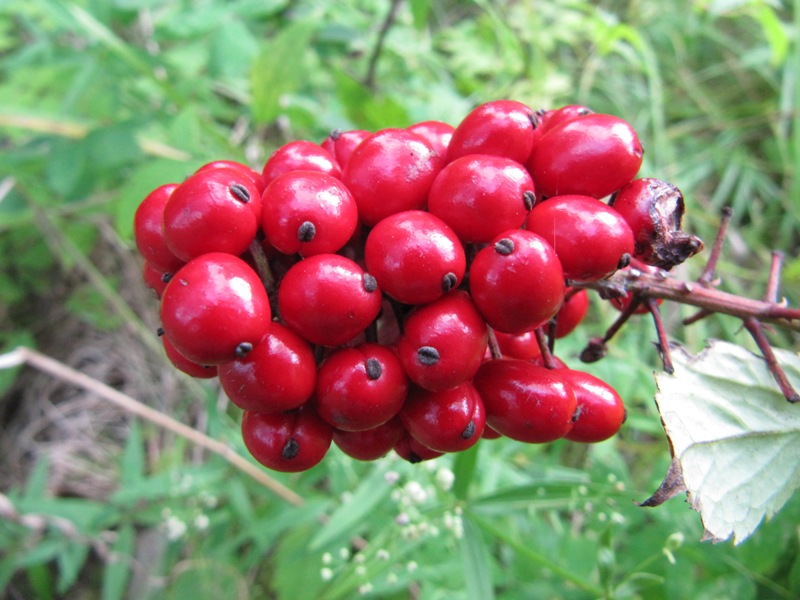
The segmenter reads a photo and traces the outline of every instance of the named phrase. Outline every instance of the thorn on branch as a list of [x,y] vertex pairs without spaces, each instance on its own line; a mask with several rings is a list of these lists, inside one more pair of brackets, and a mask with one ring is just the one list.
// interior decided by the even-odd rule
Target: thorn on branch
[[743,320],[743,324],[755,341],[765,360],[768,368],[785,398],[792,403],[800,402],[800,395],[794,388],[789,381],[783,369],[779,363],[764,333],[762,325],[758,320],[753,317],[749,317]]
[[727,232],[728,227],[732,217],[732,207],[726,206],[722,211],[720,225],[706,265],[703,271],[696,281],[705,286],[711,286],[714,282],[716,269]]
[[653,318],[658,339],[658,349],[661,357],[663,370],[669,374],[674,374],[674,367],[672,363],[669,348],[669,342],[668,337],[664,328],[658,303],[654,298],[648,297],[645,301],[646,306]]

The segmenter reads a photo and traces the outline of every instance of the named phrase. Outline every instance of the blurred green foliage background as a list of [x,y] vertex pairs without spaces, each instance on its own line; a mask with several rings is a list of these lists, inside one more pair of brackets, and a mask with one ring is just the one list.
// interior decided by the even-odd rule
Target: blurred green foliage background
[[[132,243],[132,217],[139,202],[154,186],[181,179],[207,161],[228,157],[259,168],[277,146],[293,138],[320,141],[333,129],[374,129],[436,118],[455,124],[478,102],[508,97],[541,109],[576,103],[621,116],[635,126],[646,150],[641,175],[663,178],[681,187],[688,202],[684,228],[712,242],[723,206],[734,207],[732,227],[718,271],[727,290],[760,298],[773,248],[786,254],[782,292],[794,306],[800,299],[800,19],[797,0],[600,1],[378,0],[1,0],[0,5],[0,345],[35,347],[228,444],[244,456],[237,418],[213,383],[188,381],[168,366],[156,341],[157,307],[139,280],[140,264]],[[0,587],[8,598],[354,598],[795,598],[800,596],[800,502],[796,499],[743,546],[702,544],[700,517],[678,498],[655,510],[635,507],[658,486],[670,459],[653,401],[654,333],[645,321],[620,333],[605,360],[586,368],[614,384],[628,403],[630,420],[617,439],[588,448],[559,443],[534,448],[507,441],[484,443],[465,454],[415,466],[390,459],[362,465],[333,449],[323,464],[302,475],[275,475],[304,499],[300,507],[282,500],[217,456],[203,453],[183,439],[31,370],[0,370],[0,491]],[[684,329],[682,307],[665,307],[671,334],[696,351],[711,336],[751,345],[737,322],[713,318]],[[590,335],[600,335],[615,314],[597,301],[584,327],[556,349],[570,365]],[[776,331],[775,345],[797,349],[797,339]],[[686,278],[700,274],[700,256],[682,269]]]

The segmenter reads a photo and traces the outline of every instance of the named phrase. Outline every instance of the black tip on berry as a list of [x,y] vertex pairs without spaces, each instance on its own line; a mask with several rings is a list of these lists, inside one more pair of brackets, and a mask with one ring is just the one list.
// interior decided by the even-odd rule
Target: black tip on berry
[[166,272],[162,274],[161,278],[162,282],[167,283],[173,278],[173,273],[169,272]]
[[423,364],[429,366],[434,365],[439,362],[440,358],[439,351],[435,347],[429,346],[423,346],[418,349],[417,353],[419,361]]
[[312,222],[308,221],[304,221],[298,228],[297,237],[299,241],[305,243],[309,242],[313,240],[316,234],[316,227]]
[[622,269],[626,267],[630,264],[632,256],[628,253],[624,253],[621,257],[617,266],[618,269]]
[[342,132],[342,130],[337,128],[338,129],[334,129],[330,132],[329,137],[334,141],[335,141],[341,136]]
[[442,282],[442,287],[445,293],[448,292],[456,286],[458,282],[458,279],[455,273],[449,272],[444,275]]
[[412,451],[410,451],[408,457],[408,462],[412,464],[416,464],[422,462],[422,457],[416,453]]
[[540,122],[539,116],[536,111],[528,113],[528,117],[532,125],[533,129],[539,128]]
[[246,187],[238,183],[234,183],[229,186],[230,191],[236,198],[238,200],[244,203],[250,202],[251,198],[250,194]]
[[235,354],[237,358],[243,358],[247,356],[253,349],[253,344],[248,342],[243,342],[238,344],[235,350]]
[[298,442],[294,438],[290,438],[286,443],[282,451],[282,455],[281,455],[284,460],[290,460],[295,458],[299,453],[300,448]]
[[467,440],[473,437],[476,431],[476,426],[473,420],[471,419],[461,434],[461,438]]
[[577,422],[581,415],[582,411],[582,405],[578,405],[571,418],[571,420],[573,423]]
[[523,202],[526,210],[531,211],[536,201],[536,197],[535,193],[531,190],[526,190],[523,194]]
[[372,275],[366,272],[363,276],[363,284],[364,288],[367,292],[372,293],[376,291],[378,287],[377,279]]
[[380,378],[382,374],[382,367],[380,361],[374,358],[368,358],[365,363],[366,372],[368,379],[372,380],[376,380]]
[[159,337],[163,336],[165,333],[165,331],[163,327],[158,327],[156,332]]
[[496,252],[502,255],[508,255],[515,249],[515,245],[512,239],[508,238],[504,238],[494,243],[494,248]]

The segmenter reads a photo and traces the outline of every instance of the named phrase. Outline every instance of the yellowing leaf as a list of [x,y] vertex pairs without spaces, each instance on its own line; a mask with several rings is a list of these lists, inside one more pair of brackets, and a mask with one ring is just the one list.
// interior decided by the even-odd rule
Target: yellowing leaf
[[[679,463],[690,504],[700,513],[705,530],[705,538],[718,542],[733,537],[734,543],[740,543],[755,531],[762,521],[778,512],[800,484],[800,405],[788,403],[776,385],[763,359],[741,347],[721,341],[711,341],[707,349],[695,357],[678,347],[673,351],[674,375],[656,374],[658,389],[656,400],[675,460]],[[800,355],[776,349],[775,354],[793,385],[800,389]]]

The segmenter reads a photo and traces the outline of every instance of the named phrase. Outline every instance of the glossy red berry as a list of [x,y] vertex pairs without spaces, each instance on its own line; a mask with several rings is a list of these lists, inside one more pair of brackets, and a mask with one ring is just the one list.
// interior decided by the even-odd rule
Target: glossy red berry
[[372,133],[365,130],[347,130],[349,131],[334,130],[323,142],[321,146],[333,155],[339,165],[343,170],[347,164],[352,153],[359,144]]
[[462,243],[451,228],[443,221],[434,215],[424,211],[414,210],[393,214],[380,221],[370,232],[365,242],[364,253],[367,269],[376,278],[381,290],[399,302],[409,304],[421,304],[433,301],[460,284],[466,271],[466,257]]
[[641,178],[633,181],[623,187],[612,196],[608,203],[626,220],[633,232],[635,243],[633,255],[644,263],[665,269],[669,269],[691,257],[703,248],[702,241],[698,238],[688,234],[680,228],[684,211],[684,200],[681,192],[675,185],[653,178]]
[[405,319],[403,334],[398,343],[399,356],[404,369],[412,381],[422,388],[437,391],[453,387],[471,379],[483,360],[488,340],[488,330],[484,321],[467,292],[456,290],[428,304],[417,307]]
[[537,358],[541,355],[540,347],[534,330],[530,330],[519,334],[510,334],[497,331],[494,331],[495,338],[499,349],[503,357],[530,360]]
[[340,180],[325,173],[310,171],[292,171],[275,178],[265,190],[263,196],[264,209],[261,224],[267,240],[273,247],[286,254],[298,253],[302,256],[337,252],[350,240],[358,224],[357,208],[352,195]]
[[262,170],[263,183],[266,188],[274,179],[283,174],[291,171],[302,170],[322,172],[338,178],[342,177],[341,168],[334,156],[320,145],[306,140],[296,140],[285,144],[278,148],[266,161]]
[[394,447],[406,434],[405,430],[398,417],[394,417],[385,423],[374,428],[361,431],[351,431],[333,430],[333,443],[347,455],[358,460],[365,461],[376,460],[391,451]]
[[375,343],[365,343],[357,346],[339,349],[330,354],[320,366],[314,396],[314,405],[318,414],[338,430],[353,431],[372,429],[388,421],[400,411],[408,393],[408,379],[396,354],[390,349]]
[[164,236],[163,225],[164,210],[171,193],[177,188],[179,184],[166,184],[158,187],[152,191],[145,197],[137,208],[134,218],[134,239],[138,250],[147,263],[151,264],[157,271],[174,273],[186,262],[178,257],[170,249]]
[[[197,172],[210,169],[221,168],[226,168],[236,170],[246,177],[250,179],[259,191],[262,193],[265,187],[262,175],[247,165],[237,161],[221,159],[209,162],[197,169]],[[261,211],[262,207],[260,197],[253,197],[249,203],[254,212],[258,222],[261,218]]]
[[435,459],[445,454],[444,452],[434,450],[424,445],[411,436],[408,432],[403,429],[403,435],[395,445],[393,449],[398,456],[410,463],[415,464],[421,462]]
[[565,278],[578,281],[595,281],[605,278],[626,264],[634,249],[633,234],[627,222],[614,210],[601,201],[588,196],[566,195],[551,198],[537,205],[530,214],[527,227],[531,231],[543,237],[555,250],[561,263]]
[[350,259],[336,254],[319,254],[304,259],[293,265],[285,274],[278,290],[278,306],[281,317],[288,326],[311,343],[326,346],[334,346],[346,343],[363,331],[379,314],[382,302],[381,292],[375,278]]
[[428,143],[420,136],[404,129],[388,128],[376,132],[361,142],[352,154],[343,174],[343,180],[355,198],[361,221],[368,226],[374,226],[385,217],[398,212],[425,208],[430,187],[441,166],[441,160]]
[[167,357],[171,364],[180,371],[192,377],[204,379],[212,378],[218,375],[218,368],[214,365],[201,365],[190,360],[183,356],[174,346],[169,339],[160,330],[160,337]]
[[241,259],[225,253],[209,253],[194,259],[179,270],[169,282],[162,296],[160,313],[165,334],[181,354],[194,362],[204,365],[220,364],[245,355],[264,339],[271,326],[271,312],[269,299],[263,285],[252,269]]
[[440,452],[456,452],[465,450],[477,443],[483,434],[486,419],[482,401],[474,386],[468,381],[455,387],[435,392],[416,387],[412,388],[399,416],[402,423],[408,433],[424,446]]
[[438,155],[444,160],[447,155],[447,149],[455,128],[451,125],[442,121],[434,120],[429,120],[416,123],[406,128],[410,131],[424,138]]
[[299,407],[310,399],[315,387],[317,369],[312,348],[305,340],[281,323],[273,322],[266,338],[244,357],[218,365],[219,377],[223,389],[230,400],[241,409],[259,412],[281,412]]
[[554,128],[564,124],[577,118],[585,116],[594,112],[584,105],[570,104],[546,111],[539,119],[539,129],[542,134]]
[[569,120],[547,131],[537,142],[528,164],[538,193],[546,197],[570,194],[576,194],[602,198],[614,192],[632,180],[636,175],[641,165],[643,154],[643,149],[635,131],[629,123],[613,115],[594,113]]
[[236,170],[228,168],[217,168],[200,171],[190,176],[173,191],[164,209],[164,236],[171,251],[185,262],[208,252],[223,252],[239,256],[246,251],[255,237],[259,224],[250,203],[260,195],[260,191],[252,181]]
[[321,462],[330,447],[332,439],[332,428],[307,405],[295,410],[281,413],[262,413],[250,411],[244,411],[241,427],[243,440],[247,449],[258,462],[270,469],[282,472],[298,472],[307,470]]
[[564,437],[572,427],[577,405],[575,392],[558,370],[550,370],[520,359],[505,358],[485,361],[472,381],[484,402],[487,424],[499,433],[515,440],[531,443],[545,443]]
[[503,157],[523,164],[531,153],[534,137],[534,111],[523,103],[511,100],[495,100],[480,105],[472,110],[457,126],[448,145],[447,162],[451,162],[460,157],[472,154],[486,154]]
[[160,270],[147,261],[143,261],[142,276],[145,285],[153,291],[158,299],[160,299],[172,274]]
[[556,338],[563,338],[570,334],[583,320],[588,312],[589,304],[589,297],[586,289],[567,288],[565,295],[565,301],[555,318],[556,318],[556,325],[555,334]]
[[568,369],[564,370],[558,369],[558,373],[565,378],[576,394],[577,404],[576,419],[571,429],[565,436],[567,440],[586,443],[595,443],[608,439],[618,432],[626,418],[626,411],[622,400],[618,393],[608,384],[602,380],[586,372]]
[[522,226],[535,201],[534,185],[529,174],[521,164],[507,158],[483,154],[463,156],[448,164],[437,176],[431,188],[428,200],[428,210],[446,222],[464,243],[486,243],[500,232]]
[[517,334],[534,329],[548,321],[557,313],[563,301],[565,288],[563,271],[555,251],[541,236],[526,230],[511,230],[498,235],[492,242],[477,253],[470,269],[470,289],[473,300],[488,324],[495,330],[506,333]]

